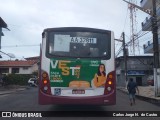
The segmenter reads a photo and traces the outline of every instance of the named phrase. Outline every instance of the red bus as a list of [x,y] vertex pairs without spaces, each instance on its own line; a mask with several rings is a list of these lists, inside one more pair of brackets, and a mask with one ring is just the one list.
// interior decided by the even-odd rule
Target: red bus
[[39,104],[43,105],[52,104],[76,104],[109,105],[114,105],[116,102],[116,89],[115,68],[114,39],[114,35],[112,31],[105,30],[92,28],[76,27],[65,27],[63,28],[49,28],[44,30],[42,34],[41,59],[39,82]]

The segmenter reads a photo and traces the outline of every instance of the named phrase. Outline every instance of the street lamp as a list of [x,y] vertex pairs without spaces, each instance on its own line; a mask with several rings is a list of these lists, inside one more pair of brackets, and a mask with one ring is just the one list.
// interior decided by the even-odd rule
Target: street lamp
[[[15,55],[12,53],[7,53],[0,51],[2,53],[8,56],[9,57],[11,58],[9,59],[14,58],[15,58]],[[1,58],[3,57],[1,56],[0,54]]]
[[12,53],[8,53],[8,56],[11,58],[15,58],[15,55]]

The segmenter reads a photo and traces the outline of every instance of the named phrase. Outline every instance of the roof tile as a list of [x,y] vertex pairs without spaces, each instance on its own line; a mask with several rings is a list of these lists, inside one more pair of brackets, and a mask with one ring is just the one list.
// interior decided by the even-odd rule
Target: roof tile
[[0,61],[0,66],[31,66],[35,64],[36,63],[38,62],[34,60],[23,61],[25,60],[21,60],[19,61]]

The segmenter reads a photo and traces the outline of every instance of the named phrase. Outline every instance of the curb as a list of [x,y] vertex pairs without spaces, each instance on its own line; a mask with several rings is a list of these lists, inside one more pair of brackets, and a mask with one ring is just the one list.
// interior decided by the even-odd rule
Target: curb
[[137,95],[136,96],[137,98],[145,101],[148,102],[155,104],[160,104],[160,100],[156,99],[143,96]]
[[[143,96],[139,95],[135,95],[136,97],[137,98],[147,102],[152,103],[158,105],[156,104],[160,105],[160,100],[156,99]],[[116,89],[126,94],[128,94],[128,92],[120,88],[118,88]]]
[[19,88],[21,89],[17,89],[6,91],[2,92],[2,94],[0,91],[0,95],[10,94],[15,92],[22,91],[26,90],[28,88]]

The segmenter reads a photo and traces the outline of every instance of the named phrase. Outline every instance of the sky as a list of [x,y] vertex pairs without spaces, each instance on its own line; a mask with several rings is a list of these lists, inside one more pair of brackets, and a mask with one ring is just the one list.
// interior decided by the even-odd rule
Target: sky
[[[4,34],[2,37],[2,43],[1,41],[2,46],[1,51],[8,53],[14,54],[16,59],[22,60],[23,59],[29,57],[39,56],[40,48],[40,44],[42,40],[41,35],[44,29],[48,28],[63,27],[86,27],[104,29],[113,31],[116,39],[120,38],[122,32],[124,31],[127,36],[130,36],[130,21],[129,17],[128,4],[121,0],[0,0],[0,16],[7,24],[10,31],[6,29],[2,29]],[[139,10],[137,12],[137,31],[141,30],[141,24],[144,20],[147,15]],[[147,42],[145,38],[142,39],[140,43],[142,47],[144,43]],[[122,43],[116,42],[116,51],[121,45]],[[6,59],[10,59],[8,56],[1,54],[3,58],[0,60]],[[137,4],[140,5],[140,0],[137,0]],[[143,50],[141,48],[141,54],[143,54]],[[129,37],[125,41],[129,40]]]

